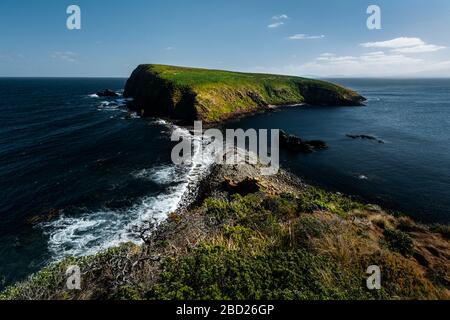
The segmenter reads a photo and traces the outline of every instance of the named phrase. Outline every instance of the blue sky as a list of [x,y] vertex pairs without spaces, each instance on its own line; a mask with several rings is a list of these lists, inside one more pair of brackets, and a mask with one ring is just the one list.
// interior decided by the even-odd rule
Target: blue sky
[[[259,72],[269,72],[298,75],[329,76],[450,76],[450,1],[446,0],[350,0],[342,1],[320,0],[311,1],[293,0],[179,0],[175,1],[143,0],[122,1],[116,0],[49,0],[43,1],[27,0],[0,0],[0,76],[112,76],[127,77],[139,63],[157,63]],[[66,8],[73,3],[81,7],[82,30],[67,30],[66,25]],[[368,30],[366,9],[371,3],[381,7],[382,30]]]

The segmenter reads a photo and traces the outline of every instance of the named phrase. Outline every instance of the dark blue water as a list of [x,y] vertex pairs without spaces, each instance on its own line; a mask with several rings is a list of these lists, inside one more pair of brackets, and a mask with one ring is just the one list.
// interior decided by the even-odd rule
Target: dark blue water
[[[368,99],[366,107],[344,107],[340,108],[328,107],[304,107],[284,110],[266,115],[260,115],[235,122],[232,126],[243,128],[281,128],[306,139],[323,139],[331,146],[328,150],[307,155],[294,155],[284,152],[281,162],[284,167],[315,183],[332,190],[338,190],[347,194],[360,196],[369,201],[384,205],[393,210],[398,210],[410,215],[421,221],[450,223],[450,80],[398,80],[356,79],[330,79],[332,81],[357,90]],[[372,135],[384,141],[384,144],[368,140],[356,140],[346,137],[347,134],[361,134]]]
[[[196,170],[207,165],[199,162],[192,167],[178,167],[171,164],[170,155],[173,144],[170,140],[171,127],[164,123],[129,116],[125,108],[107,103],[91,94],[105,88],[121,91],[126,79],[0,79],[0,287],[27,276],[49,262],[67,255],[90,254],[125,241],[138,241],[132,227],[152,218],[161,219],[176,207],[186,189],[186,182],[195,178]],[[307,139],[322,139],[328,142],[330,149],[309,155],[282,154],[282,165],[312,182],[400,210],[426,222],[449,222],[450,194],[450,80],[347,80],[334,80],[355,89],[368,98],[367,107],[320,108],[304,107],[255,116],[231,123],[230,127],[249,128],[279,128]],[[366,140],[354,140],[345,136],[349,133],[374,135],[387,143],[381,144]],[[33,218],[45,216],[54,213],[48,221],[32,222]]]
[[[168,212],[175,209],[185,188],[185,179],[189,168],[172,166],[170,154],[173,145],[170,141],[170,128],[162,123],[130,117],[125,109],[110,104],[91,94],[106,88],[118,91],[123,90],[125,79],[0,79],[0,287],[39,269],[46,263],[64,256],[93,253],[122,242],[139,240],[131,230],[134,225],[152,218],[162,218]],[[34,224],[30,219],[47,215],[52,212],[57,214],[49,220]]]

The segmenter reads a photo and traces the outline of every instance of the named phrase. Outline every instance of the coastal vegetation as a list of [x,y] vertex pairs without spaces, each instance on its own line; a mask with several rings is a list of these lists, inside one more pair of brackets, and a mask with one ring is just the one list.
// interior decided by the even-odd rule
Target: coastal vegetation
[[[46,267],[26,280],[6,288],[0,295],[0,299],[43,299],[184,300],[220,299],[234,300],[283,299],[289,300],[410,299],[450,299],[450,256],[449,227],[444,225],[423,225],[402,214],[391,214],[377,205],[365,203],[339,193],[331,192],[305,184],[302,180],[282,170],[277,175],[261,176],[261,165],[240,164],[236,165],[213,165],[208,175],[192,189],[198,191],[190,205],[169,214],[165,221],[157,225],[151,221],[141,226],[142,244],[127,243],[92,256],[70,257]],[[245,73],[156,65],[141,65],[133,73],[126,85],[124,96],[134,98],[131,106],[145,116],[160,116],[189,121],[198,119],[211,123],[279,105],[302,104],[340,106],[361,104],[364,98],[355,92],[332,83],[296,77]],[[308,141],[282,133],[282,146],[294,152],[308,152],[328,147],[323,141]],[[81,271],[81,290],[72,290],[67,287],[67,269],[76,265]],[[381,289],[370,289],[367,284],[369,266],[378,266],[381,272]],[[348,135],[352,138],[377,140],[367,135]]]
[[[300,180],[284,172],[272,177],[258,176],[259,169],[249,165],[235,167],[217,166],[203,182],[197,201],[188,209],[170,214],[166,222],[158,226],[150,225],[151,235],[145,237],[143,245],[126,244],[89,257],[65,259],[42,270],[28,280],[10,287],[0,295],[2,299],[312,299],[449,299],[449,263],[450,246],[443,227],[419,225],[406,216],[393,216],[375,205],[362,203],[348,197],[303,184]],[[68,290],[66,286],[66,270],[69,265],[78,265],[82,271],[82,290]],[[381,290],[369,290],[366,285],[367,267],[375,264],[381,268]],[[230,192],[229,185],[245,179],[249,181],[248,174],[257,188],[249,187],[250,192]]]
[[136,68],[126,83],[124,95],[135,99],[130,107],[140,112],[144,116],[157,116],[186,121],[201,120],[206,123],[216,122],[245,114],[268,109],[274,106],[300,104],[339,106],[345,105],[352,106],[360,106],[365,99],[354,91],[328,82],[298,77],[267,74],[247,73],[149,64],[140,66]]

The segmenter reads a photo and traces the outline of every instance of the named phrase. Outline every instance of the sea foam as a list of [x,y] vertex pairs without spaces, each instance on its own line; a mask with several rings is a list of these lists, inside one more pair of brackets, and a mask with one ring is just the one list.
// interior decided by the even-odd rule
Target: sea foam
[[106,209],[94,212],[89,211],[77,216],[62,215],[56,220],[46,223],[41,226],[49,238],[48,243],[48,248],[52,256],[51,261],[58,261],[67,256],[83,256],[93,254],[126,242],[141,244],[142,240],[139,236],[139,228],[150,222],[158,224],[165,220],[168,214],[174,211],[189,200],[187,196],[190,190],[194,189],[200,180],[208,171],[214,160],[214,154],[203,152],[211,142],[192,135],[188,130],[171,125],[166,122],[160,121],[157,123],[169,125],[171,131],[178,130],[179,134],[188,139],[192,139],[194,151],[192,160],[189,164],[181,166],[174,165],[160,166],[141,170],[131,174],[137,179],[150,179],[156,183],[168,185],[167,192],[161,194],[144,197],[130,207],[122,210],[112,210]]

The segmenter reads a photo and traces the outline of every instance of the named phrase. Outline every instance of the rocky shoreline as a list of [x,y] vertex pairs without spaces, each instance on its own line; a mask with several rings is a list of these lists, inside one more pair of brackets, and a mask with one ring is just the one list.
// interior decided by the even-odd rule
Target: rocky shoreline
[[[142,232],[144,245],[127,244],[90,257],[70,258],[46,268],[26,281],[9,288],[0,297],[4,299],[415,299],[449,299],[449,270],[450,248],[448,228],[435,229],[417,223],[406,217],[394,217],[375,205],[359,203],[339,194],[329,193],[306,184],[299,178],[283,170],[272,176],[260,176],[260,165],[241,164],[237,165],[213,165],[209,173],[200,183],[194,201],[169,215],[167,220],[158,226],[150,223]],[[368,290],[365,285],[366,269],[371,263],[381,266],[384,287],[380,290]],[[83,270],[82,291],[66,290],[66,266],[77,264]]]

